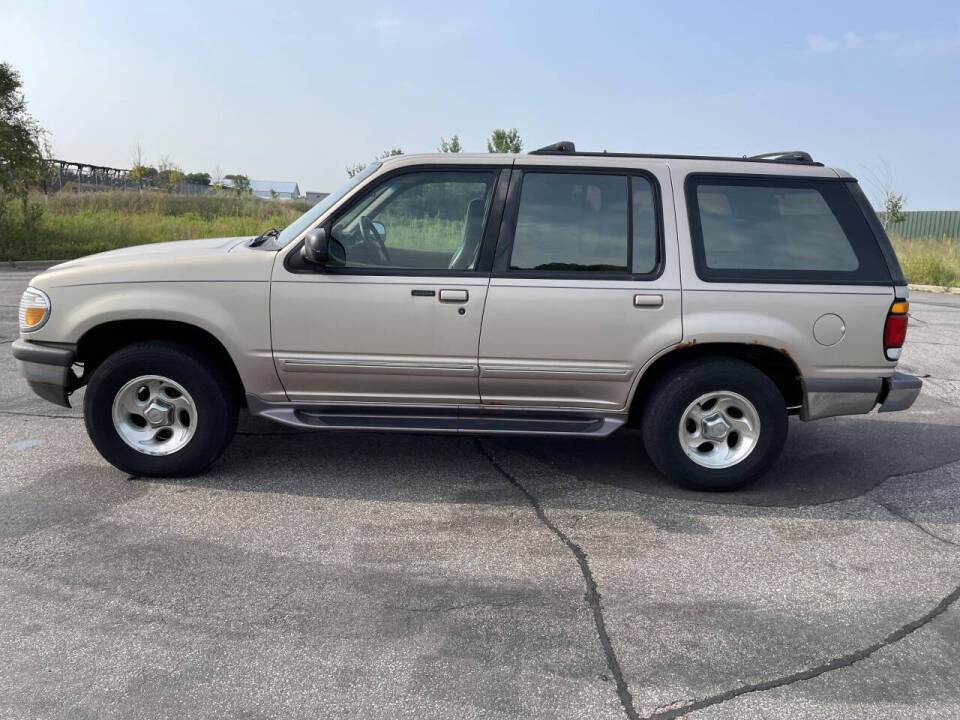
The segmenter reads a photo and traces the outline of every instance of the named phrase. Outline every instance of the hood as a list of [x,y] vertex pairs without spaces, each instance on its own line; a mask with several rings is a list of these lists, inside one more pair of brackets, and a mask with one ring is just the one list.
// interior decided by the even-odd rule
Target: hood
[[213,238],[153,243],[122,248],[89,255],[53,266],[49,270],[55,270],[85,266],[110,264],[116,262],[124,263],[134,258],[144,260],[151,258],[161,258],[166,259],[173,255],[185,260],[193,257],[226,252],[235,246],[250,240],[252,236],[245,237]]
[[43,289],[60,286],[116,283],[224,281],[268,281],[276,252],[247,246],[251,236],[154,243],[118,249],[83,257],[56,265],[32,280],[32,284]]

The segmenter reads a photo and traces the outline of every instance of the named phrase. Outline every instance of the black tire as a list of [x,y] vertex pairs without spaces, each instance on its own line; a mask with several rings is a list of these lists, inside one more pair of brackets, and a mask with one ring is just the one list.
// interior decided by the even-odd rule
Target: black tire
[[[650,394],[642,415],[642,433],[647,453],[656,467],[669,479],[691,489],[713,491],[733,490],[755,480],[768,471],[780,455],[786,439],[788,426],[785,400],[776,385],[765,373],[748,363],[734,359],[698,359],[682,364],[661,378]],[[759,415],[760,432],[753,450],[737,464],[726,468],[707,468],[693,461],[685,453],[678,434],[681,418],[689,405],[705,394],[718,391],[733,391],[751,402]]]
[[[173,342],[147,341],[128,346],[109,356],[95,371],[87,387],[84,400],[84,415],[87,431],[95,447],[106,460],[119,469],[134,476],[179,477],[194,475],[209,467],[226,449],[236,430],[239,408],[238,390],[227,372],[203,352],[186,344]],[[182,448],[168,455],[147,455],[132,448],[123,440],[114,425],[112,414],[113,402],[119,390],[131,380],[142,375],[160,375],[179,383],[191,396],[196,406],[198,418],[192,437]]]

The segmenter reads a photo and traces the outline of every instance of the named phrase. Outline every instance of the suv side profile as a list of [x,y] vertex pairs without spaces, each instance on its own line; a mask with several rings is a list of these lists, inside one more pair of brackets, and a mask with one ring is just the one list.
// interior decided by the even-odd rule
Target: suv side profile
[[259,236],[164,243],[112,251],[57,265],[34,279],[23,297],[15,356],[36,394],[67,407],[70,393],[85,385],[84,415],[89,436],[107,461],[136,476],[179,476],[200,473],[220,456],[234,435],[239,409],[285,424],[306,428],[444,433],[606,436],[628,423],[640,426],[648,454],[658,469],[677,482],[700,489],[730,489],[754,479],[772,467],[785,443],[789,414],[802,420],[908,408],[920,392],[921,380],[895,371],[908,319],[907,286],[887,236],[854,178],[797,152],[735,158],[577,152],[564,141],[526,155],[411,155],[372,164],[284,230]]

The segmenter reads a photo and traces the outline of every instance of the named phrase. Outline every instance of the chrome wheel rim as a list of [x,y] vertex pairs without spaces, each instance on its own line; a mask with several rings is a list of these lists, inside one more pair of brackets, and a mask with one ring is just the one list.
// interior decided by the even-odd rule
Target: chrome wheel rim
[[746,397],[730,391],[716,391],[702,395],[689,405],[681,416],[679,428],[679,440],[687,457],[700,466],[712,469],[728,468],[740,463],[748,457],[757,445],[761,429],[759,415],[753,404]]
[[127,382],[116,394],[112,408],[112,417],[115,429],[123,441],[134,450],[147,455],[162,456],[173,454],[187,445],[195,433],[197,422],[197,411],[195,402],[183,386],[168,378],[156,375],[144,375]]

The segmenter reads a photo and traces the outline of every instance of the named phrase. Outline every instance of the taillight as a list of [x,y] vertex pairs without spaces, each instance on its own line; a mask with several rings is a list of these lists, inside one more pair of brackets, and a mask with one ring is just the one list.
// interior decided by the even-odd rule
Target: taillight
[[907,331],[909,304],[906,300],[895,300],[891,306],[887,316],[884,329],[884,350],[888,360],[897,360],[900,356],[900,352],[905,340]]

